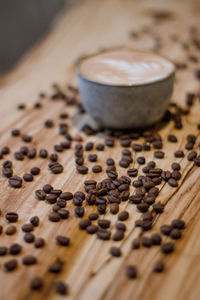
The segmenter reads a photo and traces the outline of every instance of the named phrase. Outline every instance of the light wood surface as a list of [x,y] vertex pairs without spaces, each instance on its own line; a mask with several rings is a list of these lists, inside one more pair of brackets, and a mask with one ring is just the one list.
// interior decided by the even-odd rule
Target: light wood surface
[[[52,119],[59,125],[59,114],[65,110],[72,117],[68,122],[74,135],[78,134],[84,136],[84,141],[103,141],[103,137],[87,137],[78,130],[84,119],[78,117],[74,108],[64,106],[62,102],[54,102],[47,99],[42,100],[43,106],[41,110],[32,109],[40,92],[50,92],[52,83],[57,82],[64,88],[68,82],[74,83],[74,71],[73,64],[80,55],[92,52],[102,48],[125,45],[139,49],[154,50],[178,63],[187,63],[188,68],[177,72],[176,83],[172,101],[184,106],[186,92],[200,93],[199,83],[194,76],[194,71],[200,64],[186,60],[189,54],[196,55],[200,62],[200,53],[191,43],[187,52],[183,47],[183,43],[189,43],[189,28],[194,25],[199,27],[200,5],[198,0],[189,1],[185,0],[161,1],[104,0],[98,1],[87,0],[73,2],[71,7],[62,17],[53,31],[34,49],[26,57],[12,72],[0,79],[0,120],[0,146],[8,145],[13,151],[5,158],[13,160],[15,174],[21,176],[33,166],[41,166],[41,172],[32,183],[23,183],[23,188],[18,190],[8,187],[8,180],[0,175],[0,197],[2,214],[0,223],[6,230],[5,214],[9,211],[17,211],[19,215],[16,235],[6,236],[4,232],[0,237],[0,246],[7,246],[19,241],[23,247],[23,252],[17,257],[19,266],[17,270],[8,274],[3,272],[2,264],[12,256],[0,257],[0,299],[18,300],[27,299],[58,299],[63,298],[55,294],[53,283],[61,279],[69,285],[69,294],[67,299],[94,300],[151,300],[195,300],[200,299],[200,265],[199,261],[200,249],[199,229],[200,225],[200,168],[195,167],[186,158],[188,151],[184,150],[186,156],[182,159],[174,159],[174,150],[184,149],[187,134],[198,134],[197,125],[200,121],[200,103],[196,100],[189,115],[183,118],[184,130],[174,129],[172,122],[160,130],[164,143],[165,159],[154,161],[164,169],[169,169],[171,162],[178,161],[181,165],[182,178],[178,187],[174,189],[163,183],[160,186],[161,192],[156,200],[166,204],[164,213],[158,216],[151,231],[144,234],[149,235],[153,232],[157,232],[161,224],[168,224],[175,218],[182,218],[187,223],[181,240],[175,242],[175,252],[164,258],[158,247],[142,248],[137,251],[131,250],[131,241],[140,234],[140,229],[134,227],[134,223],[140,216],[135,206],[125,202],[120,205],[120,210],[125,209],[131,214],[126,222],[127,228],[125,239],[119,242],[97,240],[95,236],[90,236],[78,229],[78,219],[74,218],[72,204],[66,204],[71,213],[70,219],[55,223],[48,222],[48,215],[52,207],[35,199],[34,191],[48,182],[56,188],[72,192],[84,189],[83,180],[93,178],[99,180],[106,176],[102,173],[95,175],[90,171],[87,176],[76,174],[72,149],[59,154],[60,160],[64,167],[64,173],[53,176],[48,169],[48,160],[37,159],[31,160],[26,159],[22,162],[14,160],[13,154],[22,144],[20,138],[11,138],[10,133],[11,129],[18,128],[25,134],[33,135],[32,147],[50,149],[53,153],[53,145],[61,141],[62,137],[58,135],[57,129],[44,129],[44,120]],[[40,226],[33,231],[37,237],[44,237],[47,242],[43,249],[34,249],[34,245],[24,243],[20,227],[34,215],[38,215],[41,220]],[[105,170],[105,162],[108,157],[113,157],[118,162],[122,153],[117,141],[115,147],[98,153],[99,160]],[[63,272],[57,276],[48,273],[47,268],[49,263],[54,261],[58,256],[65,261]],[[40,292],[30,292],[29,285],[31,278],[38,275],[44,278],[44,289]],[[140,276],[135,280],[128,280],[124,274],[124,269],[129,264],[137,265]],[[167,267],[163,274],[152,274],[153,263],[159,258],[163,258]],[[71,237],[71,246],[66,248],[57,246],[55,240],[57,233]],[[35,254],[38,259],[37,265],[28,267],[22,265],[21,261],[24,254]],[[156,11],[170,11],[172,16],[164,21],[156,22],[151,13]],[[119,258],[110,258],[109,249],[114,244],[121,247],[123,255]],[[177,135],[178,143],[174,144],[167,142],[168,133]],[[111,220],[113,233],[117,217],[107,213],[105,217]],[[21,103],[26,103],[27,109],[19,112],[15,107]],[[153,152],[142,153],[149,162],[153,157]],[[157,49],[155,40],[158,36],[161,40],[161,46]],[[86,206],[86,216],[96,208]],[[130,36],[130,32],[140,32],[139,38]],[[119,175],[126,175],[126,170],[118,167]],[[199,135],[194,149],[200,153],[197,146],[200,140]],[[142,168],[135,164],[141,174]],[[92,163],[87,163],[91,171]],[[133,154],[134,162],[137,155]],[[135,188],[131,187],[131,193]]]

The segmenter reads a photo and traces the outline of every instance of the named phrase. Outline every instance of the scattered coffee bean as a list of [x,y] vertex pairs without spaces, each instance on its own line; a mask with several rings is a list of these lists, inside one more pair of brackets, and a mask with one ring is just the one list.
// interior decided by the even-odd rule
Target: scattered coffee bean
[[30,222],[33,226],[37,227],[39,224],[39,217],[38,216],[34,216],[30,218]]
[[46,195],[43,190],[36,190],[35,193],[36,198],[39,200],[45,200],[46,196]]
[[175,135],[170,134],[170,136],[169,134],[167,138],[169,142],[176,143],[178,141]]
[[15,270],[17,268],[18,264],[17,260],[16,259],[12,259],[10,260],[6,262],[5,262],[3,266],[4,266],[5,271],[9,272]]
[[33,175],[28,173],[27,173],[23,175],[23,180],[27,182],[29,182],[33,181]]
[[180,158],[184,157],[184,152],[180,150],[179,150],[175,152],[174,155],[176,158]]
[[45,244],[45,240],[42,238],[37,238],[34,243],[35,248],[42,248]]
[[120,248],[116,247],[111,247],[110,250],[110,254],[115,257],[120,257],[121,256],[121,252]]
[[185,227],[185,222],[182,220],[178,219],[174,219],[171,223],[172,227],[175,228],[180,229],[184,229]]
[[153,269],[153,271],[156,272],[161,273],[159,272],[163,272],[164,268],[164,263],[162,261],[158,261],[154,264]]
[[122,230],[117,230],[113,235],[113,237],[112,237],[114,241],[119,241],[123,239],[124,237],[124,231]]
[[88,219],[92,221],[93,220],[97,220],[99,216],[97,213],[91,213],[88,217]]
[[7,247],[3,246],[1,246],[0,249],[0,256],[5,256],[6,255],[8,251]]
[[171,238],[177,240],[175,239],[180,239],[182,235],[180,230],[176,228],[173,228],[170,233],[170,236]]
[[66,295],[68,292],[68,286],[63,282],[58,282],[55,284],[56,288],[56,293],[60,294],[61,295]]
[[96,233],[98,231],[98,227],[95,225],[89,225],[89,227],[88,225],[86,229],[87,233],[92,234]]
[[106,230],[100,229],[102,230],[98,230],[97,233],[96,232],[98,238],[102,240],[109,240],[111,236],[111,232]]
[[8,212],[5,217],[8,222],[17,222],[18,220],[18,214],[14,212]]
[[34,174],[34,176],[39,174],[40,172],[40,168],[36,167],[33,167],[33,169],[32,167],[30,171],[33,176]]
[[168,184],[172,187],[177,187],[178,185],[177,181],[173,178],[171,178],[168,180]]
[[132,242],[132,249],[136,249],[140,248],[140,239],[139,238],[135,238]]
[[170,233],[172,230],[172,226],[170,225],[162,225],[160,228],[161,233],[165,235],[170,235]]
[[141,242],[141,243],[143,246],[148,248],[152,246],[152,242],[150,237],[144,237],[146,236],[142,237]]
[[22,181],[21,177],[17,176],[13,176],[9,178],[9,182],[10,186],[16,188],[20,188],[22,185]]
[[156,234],[152,234],[151,239],[152,244],[155,245],[160,245],[162,240],[161,236],[159,235],[161,234],[154,233]]
[[38,277],[36,277],[32,279],[30,285],[31,290],[41,290],[43,286],[43,282],[42,278]]
[[57,244],[63,246],[69,246],[70,240],[69,238],[64,236],[58,235],[56,238]]
[[44,159],[48,157],[48,151],[45,149],[40,149],[39,154],[40,158],[43,158]]
[[128,219],[129,215],[130,214],[126,211],[122,211],[122,212],[118,214],[118,220],[120,221],[124,221]]
[[126,275],[129,279],[135,279],[137,276],[137,272],[138,274],[137,269],[135,266],[131,265],[130,265],[128,266],[127,266],[125,271]]
[[102,167],[99,165],[95,165],[92,167],[92,171],[95,173],[103,172],[102,171]]
[[174,251],[174,244],[170,242],[168,242],[164,244],[161,246],[161,251],[166,254],[170,253]]
[[27,233],[29,232],[25,233],[24,237],[24,241],[28,243],[33,243],[35,239],[35,236],[31,233]]
[[32,265],[37,263],[37,260],[35,256],[31,255],[26,255],[28,256],[24,256],[22,260],[22,263],[25,265]]
[[16,243],[12,244],[9,248],[9,254],[14,255],[16,255],[20,253],[22,249],[22,246],[19,244]]
[[32,224],[26,224],[22,225],[22,231],[26,232],[30,232],[33,231],[34,228]]

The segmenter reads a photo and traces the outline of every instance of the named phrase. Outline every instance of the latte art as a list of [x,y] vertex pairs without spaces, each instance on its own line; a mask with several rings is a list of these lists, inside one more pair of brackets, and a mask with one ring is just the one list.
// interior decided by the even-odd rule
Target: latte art
[[174,71],[174,65],[167,60],[157,55],[151,53],[134,50],[121,50],[114,50],[106,52],[93,56],[87,58],[81,63],[80,68],[80,72],[88,79],[105,84],[118,85],[137,85],[142,84],[149,83],[166,78],[169,75]]

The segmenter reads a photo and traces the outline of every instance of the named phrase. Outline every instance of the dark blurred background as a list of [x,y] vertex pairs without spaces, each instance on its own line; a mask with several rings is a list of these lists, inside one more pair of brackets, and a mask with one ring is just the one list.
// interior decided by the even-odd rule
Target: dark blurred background
[[68,0],[0,0],[0,75],[10,70],[17,62],[28,49],[29,49],[48,32],[54,21],[59,12],[63,9],[67,1]]

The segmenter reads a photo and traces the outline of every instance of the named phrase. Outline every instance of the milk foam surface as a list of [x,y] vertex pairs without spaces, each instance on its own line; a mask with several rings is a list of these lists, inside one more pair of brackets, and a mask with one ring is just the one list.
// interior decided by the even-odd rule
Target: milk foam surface
[[149,52],[145,52],[136,50],[119,49],[105,52],[89,57],[82,61],[80,67],[80,71],[83,76],[88,79],[94,81],[105,84],[116,85],[137,85],[149,83],[164,79],[165,78],[172,73],[175,69],[174,65],[166,59],[155,54]]

